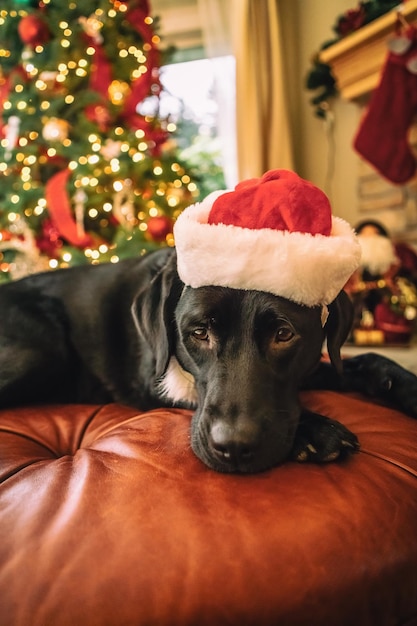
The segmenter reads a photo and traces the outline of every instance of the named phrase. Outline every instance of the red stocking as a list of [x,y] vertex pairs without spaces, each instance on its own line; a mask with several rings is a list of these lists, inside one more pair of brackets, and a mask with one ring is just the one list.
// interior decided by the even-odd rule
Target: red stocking
[[417,49],[417,41],[416,30],[411,26],[407,34],[411,44],[404,54],[390,52],[386,60],[379,85],[373,94],[368,108],[360,126],[354,142],[355,149],[386,178],[394,183],[404,183],[412,177],[416,170],[416,160],[408,143],[408,132],[414,116],[417,112],[417,77],[416,73]]

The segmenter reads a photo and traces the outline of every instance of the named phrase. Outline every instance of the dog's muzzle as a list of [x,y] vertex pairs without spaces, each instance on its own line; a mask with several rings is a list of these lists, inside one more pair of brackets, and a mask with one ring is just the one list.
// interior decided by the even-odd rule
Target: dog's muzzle
[[291,420],[284,420],[284,427],[271,431],[255,421],[245,418],[238,418],[232,424],[225,420],[216,419],[207,428],[198,424],[198,416],[194,415],[192,429],[192,448],[194,452],[209,468],[226,473],[254,473],[264,471],[282,462],[287,459],[291,451],[295,434],[296,426],[291,424]]

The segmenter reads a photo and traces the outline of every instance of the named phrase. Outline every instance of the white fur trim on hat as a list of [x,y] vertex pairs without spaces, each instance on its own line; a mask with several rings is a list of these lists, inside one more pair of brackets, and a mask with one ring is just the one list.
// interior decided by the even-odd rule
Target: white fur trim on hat
[[340,218],[332,217],[332,228],[330,236],[306,233],[282,231],[265,228],[257,230],[222,224],[207,224],[208,217],[214,201],[225,191],[211,193],[203,202],[188,207],[175,222],[174,231],[179,276],[185,284],[194,288],[211,285],[268,292],[307,306],[327,305],[334,300],[360,263],[361,249],[353,230],[348,223]]

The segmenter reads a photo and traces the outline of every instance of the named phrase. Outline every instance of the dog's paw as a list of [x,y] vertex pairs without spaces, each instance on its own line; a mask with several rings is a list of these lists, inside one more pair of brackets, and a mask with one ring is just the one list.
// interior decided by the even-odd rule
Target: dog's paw
[[302,416],[297,430],[292,452],[292,458],[299,462],[313,462],[320,463],[329,462],[344,458],[351,453],[359,451],[359,443],[357,437],[343,425],[338,422],[315,413],[304,412]]
[[374,353],[366,353],[343,361],[344,377],[348,388],[355,391],[359,391],[367,395],[387,402],[396,408],[417,419],[417,376],[390,359]]

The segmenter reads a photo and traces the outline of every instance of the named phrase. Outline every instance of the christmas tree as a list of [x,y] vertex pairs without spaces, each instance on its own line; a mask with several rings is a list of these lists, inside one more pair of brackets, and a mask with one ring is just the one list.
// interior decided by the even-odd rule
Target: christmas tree
[[198,198],[197,184],[179,158],[174,136],[175,123],[158,115],[158,105],[161,89],[158,71],[160,60],[159,38],[146,0],[1,0],[0,13],[0,281],[18,277],[29,272],[84,263],[114,262],[163,245],[173,245],[172,226],[179,212]]

